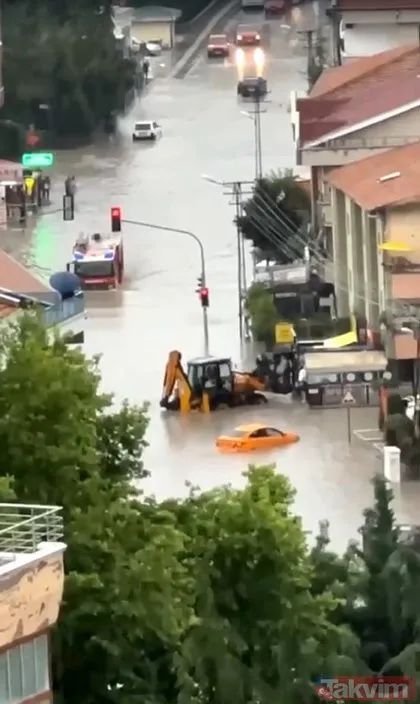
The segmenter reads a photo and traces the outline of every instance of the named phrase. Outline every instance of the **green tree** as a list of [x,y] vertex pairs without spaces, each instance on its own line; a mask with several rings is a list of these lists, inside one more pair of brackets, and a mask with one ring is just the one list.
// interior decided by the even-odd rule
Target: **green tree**
[[246,304],[246,309],[251,321],[251,326],[254,339],[260,342],[264,342],[270,348],[274,342],[275,332],[275,326],[279,316],[276,310],[273,299],[273,294],[260,284],[253,284],[249,289],[247,293]]
[[138,701],[133,693],[144,702],[174,701],[174,658],[179,641],[190,620],[188,575],[179,558],[184,552],[184,537],[175,524],[172,516],[151,502],[139,502],[134,485],[146,475],[141,459],[147,420],[144,408],[124,406],[118,411],[112,407],[112,398],[99,392],[100,376],[97,361],[87,361],[80,352],[69,349],[59,339],[50,344],[45,331],[35,318],[25,317],[14,327],[0,332],[0,444],[2,455],[0,486],[3,495],[13,489],[21,502],[63,505],[67,550],[65,555],[66,579],[61,615],[53,638],[53,673],[57,700],[66,704],[120,703],[131,704]]
[[271,174],[257,181],[253,196],[244,205],[243,214],[238,220],[241,231],[245,238],[251,240],[254,246],[267,258],[273,259],[282,264],[301,258],[303,254],[302,231],[308,224],[310,216],[310,199],[308,194],[299,184],[292,172],[286,171]]
[[374,491],[374,506],[364,511],[364,523],[361,529],[362,547],[353,544],[349,550],[349,558],[348,607],[346,616],[351,627],[360,638],[362,645],[362,655],[369,666],[375,671],[379,671],[392,655],[396,655],[410,640],[412,633],[408,633],[401,596],[402,583],[399,581],[398,570],[394,570],[395,560],[399,563],[401,546],[399,536],[399,532],[392,507],[393,494],[383,476],[376,476],[373,481]]
[[311,594],[312,567],[300,521],[291,510],[294,494],[287,479],[275,473],[274,467],[250,467],[246,475],[247,484],[242,491],[226,487],[201,494],[194,490],[188,500],[168,504],[177,514],[179,525],[187,536],[187,555],[196,584],[195,623],[191,625],[183,643],[179,671],[181,691],[179,703],[202,702],[209,704],[224,704],[233,700],[239,704],[262,702],[268,704],[281,701],[298,702],[308,689],[312,672],[322,671],[321,663],[327,655],[339,650],[341,633],[329,620],[336,607],[336,602],[330,593]]
[[124,59],[117,50],[113,32],[112,18],[107,3],[99,13],[94,4],[78,5],[55,3],[56,11],[51,11],[42,3],[21,3],[6,5],[2,18],[4,49],[4,85],[8,97],[4,109],[4,117],[22,124],[26,129],[31,123],[41,129],[48,129],[62,135],[88,135],[114,112],[124,107],[124,96],[134,83],[135,68],[132,62]]

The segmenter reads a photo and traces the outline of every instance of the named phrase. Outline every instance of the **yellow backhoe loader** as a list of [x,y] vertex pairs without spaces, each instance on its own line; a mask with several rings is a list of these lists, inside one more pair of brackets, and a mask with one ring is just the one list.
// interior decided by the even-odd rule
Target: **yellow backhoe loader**
[[188,412],[192,410],[211,411],[222,405],[226,405],[230,407],[267,403],[267,399],[262,392],[266,389],[264,385],[254,374],[235,372],[232,368],[232,363],[229,358],[221,357],[209,357],[192,359],[187,362],[187,372],[184,371],[181,360],[182,356],[178,350],[170,351],[165,371],[162,398],[160,402],[161,407],[170,410]]

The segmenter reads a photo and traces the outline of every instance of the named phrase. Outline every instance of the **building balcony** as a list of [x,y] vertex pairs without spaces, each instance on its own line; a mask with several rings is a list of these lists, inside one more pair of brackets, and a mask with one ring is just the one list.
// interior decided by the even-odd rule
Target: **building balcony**
[[66,547],[63,541],[63,520],[60,507],[54,506],[27,505],[11,503],[0,503],[0,622],[2,626],[0,630],[0,649],[11,646],[18,640],[25,639],[45,631],[56,623],[62,598],[64,582],[63,554]]
[[332,226],[332,211],[331,198],[327,196],[322,196],[318,201],[318,205],[319,221],[322,225],[327,226]]
[[0,568],[11,563],[15,564],[20,556],[33,555],[38,549],[40,543],[53,543],[60,542],[63,537],[63,521],[61,513],[61,507],[32,505],[9,503],[0,503]]
[[297,142],[296,146],[297,164],[305,166],[339,166],[366,158],[373,155],[372,152],[378,151],[382,151],[418,142],[418,136],[400,136],[396,137],[358,138],[339,139],[324,142],[321,146],[306,147]]

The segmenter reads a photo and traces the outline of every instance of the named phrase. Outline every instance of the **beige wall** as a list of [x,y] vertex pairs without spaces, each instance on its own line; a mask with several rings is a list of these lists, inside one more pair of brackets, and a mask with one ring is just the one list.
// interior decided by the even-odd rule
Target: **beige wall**
[[361,140],[367,146],[379,147],[401,145],[410,137],[420,139],[420,107],[418,107],[399,115],[348,135],[335,142],[334,143],[341,146],[359,144]]
[[35,561],[28,566],[11,570],[0,576],[0,647],[4,647],[19,639],[29,636],[52,626],[56,623],[63,594],[64,579],[63,556],[61,552],[56,555]]
[[395,359],[417,359],[417,342],[412,335],[406,334],[401,334],[399,335],[394,335]]

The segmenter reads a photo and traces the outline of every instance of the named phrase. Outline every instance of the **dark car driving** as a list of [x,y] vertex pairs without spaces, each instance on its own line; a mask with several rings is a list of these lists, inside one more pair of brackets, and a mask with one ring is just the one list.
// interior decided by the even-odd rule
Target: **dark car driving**
[[237,94],[243,98],[250,97],[264,97],[267,93],[267,82],[263,77],[246,77],[241,81],[238,82],[237,87]]

